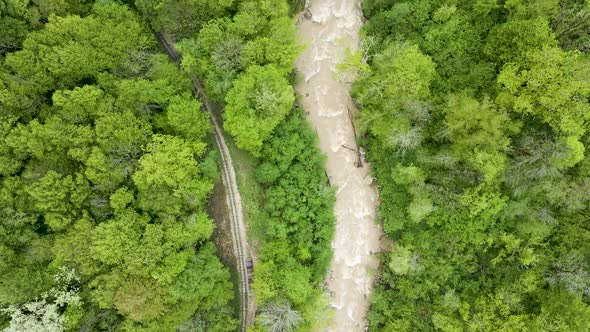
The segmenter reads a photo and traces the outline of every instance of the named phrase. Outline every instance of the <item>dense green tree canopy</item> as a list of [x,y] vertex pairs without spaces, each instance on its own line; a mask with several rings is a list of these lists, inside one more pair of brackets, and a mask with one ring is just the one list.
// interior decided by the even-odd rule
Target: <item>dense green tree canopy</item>
[[[324,278],[331,258],[330,243],[333,233],[334,222],[333,211],[333,193],[329,187],[323,168],[324,160],[318,148],[310,148],[316,145],[315,134],[298,110],[279,124],[270,140],[263,146],[255,173],[256,179],[263,187],[262,218],[264,230],[259,256],[259,263],[254,272],[254,288],[258,305],[262,308],[258,322],[263,326],[278,324],[288,324],[283,315],[303,318],[294,320],[298,323],[312,324],[320,292],[317,288]],[[283,318],[273,322],[275,315]]]
[[[31,330],[58,331],[92,327],[97,316],[114,328],[137,331],[171,331],[196,319],[216,331],[233,331],[236,325],[230,304],[233,294],[229,273],[215,255],[215,248],[209,240],[214,226],[205,211],[206,200],[212,188],[212,181],[200,169],[206,150],[205,136],[211,131],[208,119],[190,93],[190,81],[163,56],[157,53],[155,41],[130,8],[112,1],[99,1],[95,4],[76,1],[37,1],[34,5],[24,1],[0,2],[1,26],[6,16],[19,21],[23,29],[4,39],[0,64],[0,250],[0,327],[13,331]],[[44,23],[33,20],[35,12]],[[65,270],[69,277],[63,282]]]
[[236,139],[237,146],[257,155],[262,147],[262,142],[269,137],[273,130],[290,110],[295,99],[293,89],[282,75],[272,66],[259,67],[253,66],[235,80],[234,85],[225,98],[226,104],[224,115],[225,127]]
[[366,37],[374,42],[368,51],[370,68],[355,85],[353,93],[361,108],[360,121],[381,192],[382,201],[380,212],[386,234],[395,241],[391,252],[383,256],[384,263],[369,317],[371,331],[587,331],[590,327],[590,310],[587,286],[590,253],[588,225],[588,122],[590,90],[587,24],[584,20],[590,11],[588,2],[574,0],[520,1],[383,1],[365,0],[362,5],[369,20],[364,29]]

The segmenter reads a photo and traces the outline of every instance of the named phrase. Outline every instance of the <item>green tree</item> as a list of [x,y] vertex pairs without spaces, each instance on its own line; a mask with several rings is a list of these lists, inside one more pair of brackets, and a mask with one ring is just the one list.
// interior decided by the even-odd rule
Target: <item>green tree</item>
[[82,87],[77,87],[72,90],[64,90],[56,91],[52,96],[53,105],[55,106],[57,115],[63,120],[69,123],[80,124],[89,124],[100,115],[110,112],[112,109],[113,100],[109,95],[105,95],[104,91],[95,86],[86,85]]
[[450,96],[448,104],[448,109],[445,119],[445,125],[448,129],[453,151],[457,154],[458,159],[465,162],[484,175],[488,181],[492,179],[505,168],[506,160],[506,153],[509,143],[506,131],[510,129],[511,125],[508,116],[504,113],[495,109],[495,105],[485,98],[482,103],[465,96]]
[[[203,210],[213,180],[202,175],[197,162],[204,155],[207,145],[202,141],[211,130],[206,117],[199,109],[200,104],[190,96],[190,81],[163,55],[156,54],[156,42],[133,12],[124,5],[109,1],[38,0],[0,2],[0,24],[18,22],[1,37],[0,84],[0,175],[0,272],[3,276],[0,285],[0,326],[13,330],[73,330],[99,317],[98,329],[107,328],[155,331],[173,331],[193,316],[215,331],[233,331],[236,325],[230,305],[233,295],[229,273],[215,255],[215,248],[209,241],[214,225]],[[52,275],[66,267],[76,269],[81,281],[62,288]],[[23,36],[22,27],[33,30]],[[79,301],[69,306],[68,299]]]
[[206,112],[202,110],[201,103],[189,95],[175,97],[171,100],[166,112],[167,121],[173,132],[180,136],[181,136],[188,140],[198,141],[203,139],[205,135],[211,132],[211,128],[208,121],[208,116]]
[[195,208],[200,207],[212,187],[211,183],[201,175],[199,168],[194,157],[202,154],[206,145],[202,143],[189,142],[177,137],[158,135],[153,137],[152,143],[147,146],[146,153],[139,161],[139,168],[133,175],[133,180],[138,190],[137,202],[140,208],[155,214],[164,213],[178,215],[183,207]]
[[547,48],[530,52],[526,61],[519,64],[507,64],[498,76],[498,83],[502,89],[497,98],[498,105],[512,111],[538,117],[552,128],[555,133],[568,147],[570,151],[569,156],[563,160],[563,166],[573,166],[584,158],[584,146],[579,140],[586,131],[584,124],[590,117],[590,107],[586,101],[590,96],[590,83],[586,78],[590,73],[587,65],[577,52],[565,52],[558,48]]
[[303,320],[299,312],[291,308],[291,305],[288,301],[284,300],[276,303],[269,304],[264,307],[259,317],[260,325],[265,328],[270,332],[288,332],[293,331],[301,324]]
[[272,66],[261,67],[255,66],[250,68],[236,79],[233,87],[226,96],[226,105],[224,115],[225,127],[236,139],[237,146],[256,155],[260,153],[263,141],[269,137],[274,129],[292,108],[294,101],[293,89],[282,75]]
[[429,117],[428,107],[420,100],[430,96],[430,85],[435,73],[435,66],[430,57],[422,54],[417,46],[400,43],[393,43],[386,48],[380,57],[375,59],[374,66],[369,75],[361,80],[354,88],[353,94],[356,99],[363,107],[363,111],[360,116],[361,128],[370,130],[372,134],[379,138],[402,153],[415,149],[422,141],[422,127]]
[[[588,59],[584,54],[559,48],[585,50],[586,25],[584,1],[420,1],[369,1],[363,2],[370,21],[365,27],[366,38],[373,42],[368,57],[369,73],[354,84],[354,96],[361,107],[359,123],[380,191],[380,213],[386,235],[396,242],[392,252],[385,254],[383,268],[368,317],[371,331],[489,331],[582,331],[587,328],[587,264],[581,258],[588,255],[588,233],[582,225],[588,212],[585,196],[589,164],[584,152],[588,145]],[[395,60],[388,57],[390,46],[417,44],[432,62],[432,75],[421,75],[430,79],[407,84],[410,90],[386,90],[386,77],[406,77],[414,62],[408,60],[394,67]],[[272,180],[277,168],[265,166],[265,175]],[[429,92],[416,96],[426,85]]]

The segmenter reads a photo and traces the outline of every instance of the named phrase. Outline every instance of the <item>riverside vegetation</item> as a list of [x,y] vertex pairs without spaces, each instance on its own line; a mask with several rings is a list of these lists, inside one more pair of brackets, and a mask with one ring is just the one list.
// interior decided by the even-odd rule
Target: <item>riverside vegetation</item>
[[365,0],[362,7],[368,20],[364,28],[364,52],[356,56],[360,76],[352,92],[361,109],[357,123],[364,133],[368,156],[374,167],[382,198],[380,213],[386,235],[395,241],[391,252],[383,256],[383,265],[369,315],[370,329],[376,331],[587,331],[590,327],[590,229],[590,169],[588,124],[590,119],[590,3],[576,0],[507,1],[485,0],[470,1],[450,0],[383,1]]
[[330,241],[333,232],[332,191],[328,185],[315,135],[294,103],[292,65],[302,46],[295,44],[295,27],[290,15],[294,8],[283,0],[220,1],[133,1],[15,0],[1,1],[0,72],[0,253],[0,327],[10,331],[112,330],[153,331],[234,331],[238,326],[233,307],[233,289],[228,270],[221,264],[209,239],[214,225],[205,212],[206,201],[218,174],[215,153],[206,145],[212,130],[199,102],[191,96],[189,79],[160,53],[150,28],[173,35],[183,56],[182,69],[202,79],[211,98],[224,108],[223,117],[226,129],[240,147],[255,158],[255,178],[261,193],[258,224],[265,226],[257,239],[258,263],[254,273],[254,289],[260,314],[254,329],[293,330],[311,325],[321,293],[320,286],[330,260]]
[[186,24],[170,25],[166,23],[179,12],[187,10],[186,3],[178,7],[140,7],[156,29],[161,29],[178,39],[176,45],[182,56],[182,68],[193,76],[201,78],[210,97],[224,109],[222,115],[225,130],[234,138],[237,146],[253,158],[255,172],[246,175],[255,179],[255,190],[242,191],[244,201],[255,201],[254,211],[245,211],[252,219],[249,226],[256,239],[258,263],[254,271],[253,286],[259,315],[253,330],[290,331],[298,327],[304,329],[314,323],[322,292],[320,288],[331,258],[330,243],[333,233],[333,193],[328,184],[323,165],[324,159],[318,149],[315,134],[294,104],[295,98],[292,85],[294,61],[303,48],[296,43],[295,26],[290,14],[296,8],[283,0],[265,0],[261,1],[194,2],[190,12],[201,13],[199,24],[186,31]]

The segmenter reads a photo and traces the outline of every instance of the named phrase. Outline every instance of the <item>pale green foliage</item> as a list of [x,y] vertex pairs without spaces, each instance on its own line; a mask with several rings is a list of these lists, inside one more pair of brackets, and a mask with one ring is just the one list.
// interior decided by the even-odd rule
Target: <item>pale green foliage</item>
[[484,15],[484,16],[488,14],[493,10],[499,8],[499,5],[497,0],[476,0],[474,5],[474,9],[478,15]]
[[490,32],[485,49],[486,52],[500,63],[505,63],[518,62],[526,59],[526,54],[536,49],[539,50],[546,46],[556,46],[557,43],[554,35],[550,28],[547,18],[543,17],[525,20],[511,20],[503,24],[496,25]]
[[93,275],[99,271],[100,267],[96,265],[96,257],[92,248],[90,247],[94,225],[92,219],[86,214],[81,218],[74,222],[72,226],[68,228],[68,232],[58,235],[51,251],[56,256],[52,264],[55,266],[65,265],[75,267],[80,276],[84,279]]
[[78,293],[77,287],[71,287],[71,285],[79,281],[75,275],[74,271],[63,267],[58,274],[54,276],[57,286],[42,295],[40,299],[20,305],[12,305],[5,308],[0,308],[0,313],[10,316],[10,322],[8,327],[3,330],[5,332],[20,332],[24,331],[39,332],[60,332],[64,330],[65,318],[61,312],[64,307],[81,306],[81,299]]
[[498,76],[498,83],[502,89],[497,98],[497,102],[500,106],[515,112],[539,116],[541,120],[549,125],[571,150],[569,157],[563,161],[564,166],[572,166],[579,162],[584,156],[584,147],[579,141],[580,137],[586,133],[585,122],[590,121],[590,106],[587,101],[590,96],[590,69],[578,52],[567,52],[555,47],[547,47],[527,54],[527,60],[519,64],[507,64]]
[[45,214],[47,223],[53,230],[62,230],[70,224],[74,215],[72,211],[79,209],[86,198],[88,194],[86,181],[82,176],[78,175],[74,178],[71,176],[63,177],[55,171],[49,171],[44,177],[30,186],[27,191],[32,198],[34,203],[34,207]]
[[187,139],[197,141],[203,139],[206,134],[210,132],[210,126],[208,122],[208,116],[206,112],[201,109],[201,103],[197,100],[189,95],[183,96],[176,96],[171,100],[166,112],[167,119],[168,123],[175,133]]
[[586,78],[590,73],[587,65],[582,62],[579,54],[575,52],[565,52],[557,48],[545,48],[541,50],[529,53],[527,61],[520,64],[511,64],[504,67],[498,78],[498,82],[503,89],[497,98],[502,107],[510,107],[512,111],[533,114],[537,114],[557,132],[570,136],[580,137],[584,132],[583,124],[590,116],[590,108],[584,100],[590,96],[590,84]]
[[103,90],[95,86],[86,85],[82,87],[77,87],[72,90],[64,90],[56,91],[52,96],[53,105],[58,109],[57,113],[64,121],[74,123],[87,123],[95,119],[99,115],[109,112],[111,110],[113,101],[111,97],[105,94]]
[[236,139],[237,146],[254,154],[259,154],[263,141],[269,137],[274,129],[292,108],[294,101],[293,88],[275,67],[271,66],[259,67],[255,66],[250,68],[236,79],[234,85],[225,98],[226,104],[224,115],[225,127]]
[[150,219],[147,215],[140,215],[130,210],[117,214],[115,219],[102,223],[96,227],[92,239],[92,249],[96,258],[102,263],[117,268],[97,279],[95,292],[103,307],[114,305],[129,318],[139,321],[152,319],[163,315],[170,304],[176,302],[179,295],[169,296],[167,288],[177,282],[182,282],[182,277],[194,253],[191,246],[195,241],[202,241],[212,235],[213,223],[205,215],[195,215],[180,223],[171,218],[161,219],[154,223],[149,223]]
[[474,168],[485,175],[487,180],[491,180],[504,169],[506,161],[505,153],[509,143],[506,131],[510,128],[508,116],[501,111],[495,109],[489,100],[485,100],[481,103],[467,96],[450,96],[448,104],[448,109],[445,119],[445,124],[450,132],[449,137],[453,145],[453,149],[459,159],[464,161]]
[[433,21],[438,23],[447,21],[450,17],[454,15],[458,8],[454,5],[443,5],[436,10],[433,15]]
[[141,279],[132,278],[125,281],[116,291],[114,304],[119,311],[134,321],[149,320],[160,317],[165,309],[165,303],[164,296],[161,289],[150,283],[148,283]]
[[[142,34],[138,22],[132,18],[132,13],[123,6],[112,3],[95,7],[95,14],[84,18],[76,16],[59,17],[51,16],[45,30],[30,33],[24,43],[24,49],[7,56],[7,64],[15,70],[22,72],[27,79],[31,79],[29,83],[34,87],[34,91],[47,91],[54,87],[64,88],[72,85],[81,77],[90,77],[103,70],[113,69],[126,54],[131,45],[148,45],[146,35]],[[38,60],[32,64],[29,60],[36,56]],[[39,45],[43,48],[44,52],[39,52]]]
[[447,332],[460,332],[464,331],[462,322],[447,315],[441,313],[435,312],[432,316],[432,322],[434,326],[439,330]]
[[393,170],[392,176],[396,184],[405,186],[410,194],[411,192],[412,200],[408,207],[408,214],[410,215],[410,219],[415,222],[419,222],[421,221],[434,210],[433,202],[428,192],[425,187],[425,183],[426,177],[424,172],[420,168],[413,166],[403,166],[399,163]]
[[274,18],[268,22],[268,35],[260,37],[247,42],[242,49],[242,58],[246,67],[256,65],[263,66],[261,65],[272,64],[282,75],[287,74],[291,71],[297,56],[300,52],[301,48],[297,43],[296,38],[295,27],[292,23],[291,19],[287,17]]
[[293,331],[301,324],[303,320],[299,312],[291,308],[291,304],[286,300],[279,300],[278,302],[270,303],[264,307],[258,317],[261,326],[265,328],[270,332],[289,332]]
[[109,222],[102,223],[96,227],[93,233],[92,248],[95,254],[96,259],[105,264],[112,265],[121,265],[129,256],[130,252],[137,247],[137,243],[140,239],[142,229],[149,220],[148,216],[142,216],[133,211],[127,211],[117,215],[117,218]]
[[371,72],[354,90],[355,99],[363,105],[363,111],[360,117],[361,129],[368,126],[371,133],[403,154],[416,148],[422,143],[422,127],[429,118],[428,108],[420,100],[430,95],[430,85],[435,73],[435,68],[431,58],[421,53],[416,45],[392,43],[381,54],[375,55]]
[[59,162],[62,156],[66,155],[75,160],[82,161],[86,158],[88,151],[88,147],[93,138],[91,128],[87,126],[77,126],[66,122],[55,116],[48,118],[44,123],[34,120],[25,125],[19,124],[6,139],[6,143],[11,147],[13,152],[19,159],[31,156],[46,163],[53,162]]
[[411,271],[412,267],[412,252],[406,248],[402,246],[398,245],[394,245],[392,249],[392,253],[389,258],[390,260],[388,265],[391,270],[395,273],[399,275],[406,275]]
[[336,75],[338,80],[345,82],[350,82],[369,73],[370,67],[368,66],[361,50],[354,51],[354,52],[347,48],[345,61],[336,65],[337,72]]
[[133,202],[134,198],[133,192],[132,194],[127,187],[121,187],[114,192],[110,197],[110,204],[112,208],[116,211],[123,211],[127,207],[129,203]]
[[374,70],[376,77],[374,84],[380,84],[377,93],[382,93],[393,99],[397,97],[403,100],[424,98],[430,96],[430,83],[435,73],[435,66],[431,59],[420,51],[417,45],[411,45],[399,43],[393,43],[378,56],[374,58]]
[[149,123],[136,117],[130,112],[122,113],[107,113],[100,116],[95,123],[95,127],[96,139],[101,149],[107,153],[123,158],[136,159],[141,152],[142,146],[146,144],[151,136],[152,128]]
[[157,134],[146,148],[146,152],[139,161],[139,166],[132,178],[138,189],[138,205],[147,211],[154,213],[162,213],[177,214],[183,206],[190,207],[198,207],[212,188],[212,183],[202,177],[194,156],[202,155],[205,147],[204,143],[186,141],[178,137]]
[[102,150],[95,146],[91,152],[89,157],[86,162],[86,168],[84,176],[93,184],[96,189],[107,191],[112,191],[125,180],[126,176],[130,174],[133,169],[124,163],[119,165],[117,165],[109,160]]

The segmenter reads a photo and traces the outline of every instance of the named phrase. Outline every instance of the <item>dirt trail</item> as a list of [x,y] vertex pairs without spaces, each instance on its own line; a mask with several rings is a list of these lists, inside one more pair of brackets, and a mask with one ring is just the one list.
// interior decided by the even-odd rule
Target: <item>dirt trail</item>
[[362,24],[362,16],[359,0],[311,0],[307,5],[307,13],[298,23],[299,39],[307,46],[306,50],[298,60],[296,66],[304,80],[295,87],[305,111],[309,112],[308,119],[317,130],[321,149],[327,156],[327,170],[331,184],[337,188],[335,209],[336,229],[332,246],[334,254],[328,279],[328,286],[335,315],[334,320],[327,330],[340,332],[363,331],[366,324],[365,317],[369,304],[368,299],[378,262],[377,257],[371,254],[380,251],[381,228],[374,222],[378,197],[369,174],[369,166],[357,167],[358,157],[357,153],[349,148],[356,149],[354,132],[349,113],[356,111],[349,94],[350,85],[336,80],[336,64],[343,62],[347,49],[356,50],[359,42],[359,30]]

